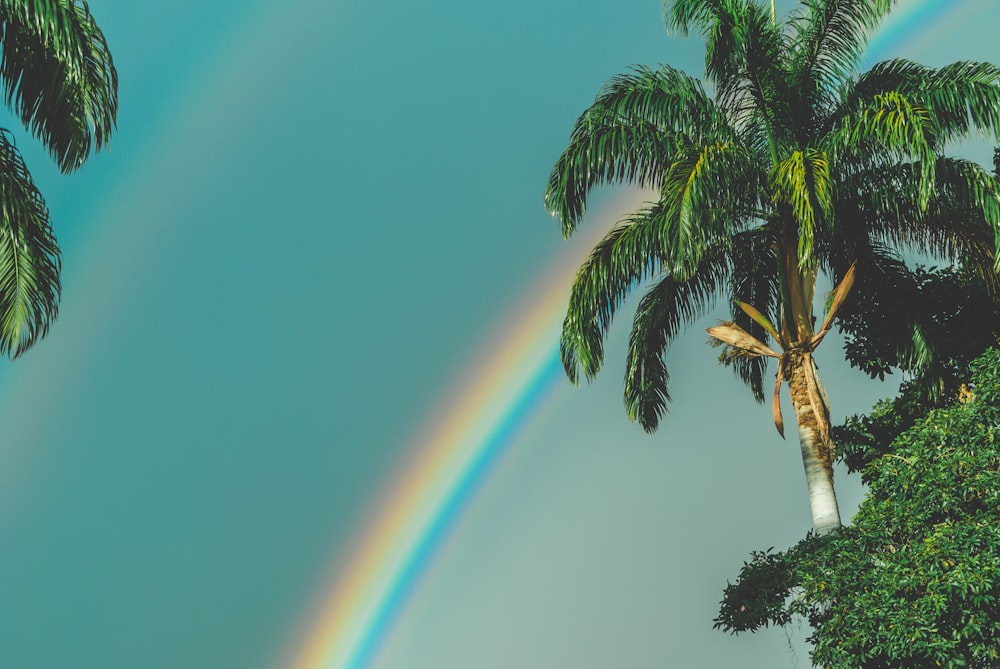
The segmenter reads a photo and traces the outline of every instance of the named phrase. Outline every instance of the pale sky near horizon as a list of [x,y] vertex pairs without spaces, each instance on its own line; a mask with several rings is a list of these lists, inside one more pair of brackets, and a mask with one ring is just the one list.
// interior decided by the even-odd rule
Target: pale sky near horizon
[[[354,533],[415,433],[508,315],[538,291],[537,281],[566,248],[540,201],[547,175],[574,122],[605,80],[633,65],[665,62],[700,75],[702,46],[664,33],[658,1],[515,0],[500,5],[312,0],[143,3],[91,0],[91,9],[106,31],[121,77],[121,116],[112,149],[71,176],[58,176],[26,132],[11,126],[50,207],[65,258],[63,312],[45,341],[0,372],[0,401],[5,437],[0,443],[0,666],[22,669],[141,667],[145,669],[276,669],[301,631],[332,568],[349,560]],[[626,420],[620,398],[628,308],[607,343],[608,366],[590,387],[559,386],[498,466],[417,589],[373,665],[376,669],[744,667],[809,667],[801,629],[733,638],[710,628],[722,590],[753,549],[788,546],[810,527],[798,445],[777,438],[769,416],[715,359],[699,325],[670,350],[673,404],[660,432],[650,437]],[[901,53],[934,64],[966,58],[1000,61],[994,30],[1000,10],[991,0],[963,0],[962,6]],[[845,367],[831,338],[818,356],[837,416],[863,411],[893,390]],[[860,483],[841,474],[837,484],[845,516],[862,498]]]

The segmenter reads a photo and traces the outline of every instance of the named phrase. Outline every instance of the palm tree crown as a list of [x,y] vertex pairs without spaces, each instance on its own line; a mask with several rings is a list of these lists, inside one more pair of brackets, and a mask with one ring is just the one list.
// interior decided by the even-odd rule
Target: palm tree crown
[[[552,170],[545,199],[547,208],[560,219],[564,235],[570,235],[584,216],[588,193],[600,184],[628,182],[657,190],[660,196],[616,225],[596,247],[575,278],[561,339],[562,361],[570,380],[597,375],[603,361],[603,341],[615,312],[631,289],[653,278],[635,313],[627,354],[624,398],[628,414],[650,432],[656,429],[670,399],[663,355],[674,335],[705,314],[718,295],[733,300],[732,320],[709,331],[724,347],[722,358],[762,401],[767,357],[778,359],[774,406],[776,426],[783,429],[776,397],[781,382],[788,382],[796,415],[816,531],[825,532],[841,525],[832,486],[833,445],[829,435],[829,405],[811,355],[834,323],[839,309],[859,313],[847,294],[866,294],[866,304],[886,304],[907,269],[902,257],[913,249],[952,262],[963,260],[983,276],[994,276],[1000,214],[997,179],[978,164],[941,154],[948,144],[977,132],[1000,137],[1000,69],[988,63],[962,62],[936,69],[899,59],[882,62],[863,74],[858,70],[868,36],[893,7],[893,0],[805,0],[779,24],[769,8],[751,0],[676,0],[664,3],[668,27],[684,35],[694,31],[706,40],[706,84],[670,66],[639,68],[611,80],[575,124],[568,145]],[[812,295],[820,271],[837,283],[823,321],[816,325]]]
[[[40,140],[64,174],[78,169],[90,155],[107,144],[114,128],[117,110],[117,74],[104,36],[91,14],[86,0],[0,0],[0,76],[6,101],[27,128]],[[57,314],[60,291],[60,256],[44,199],[35,185],[9,131],[0,128],[0,353],[16,358],[42,337]]]

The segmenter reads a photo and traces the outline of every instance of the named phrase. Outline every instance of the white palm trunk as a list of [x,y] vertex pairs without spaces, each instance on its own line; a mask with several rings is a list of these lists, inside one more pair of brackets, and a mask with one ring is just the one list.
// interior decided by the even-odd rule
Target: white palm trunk
[[796,351],[789,354],[787,373],[792,404],[796,415],[801,450],[806,478],[814,529],[817,534],[823,535],[842,526],[833,481],[833,469],[834,447],[830,436],[829,411],[822,388],[817,377],[811,355],[808,351]]

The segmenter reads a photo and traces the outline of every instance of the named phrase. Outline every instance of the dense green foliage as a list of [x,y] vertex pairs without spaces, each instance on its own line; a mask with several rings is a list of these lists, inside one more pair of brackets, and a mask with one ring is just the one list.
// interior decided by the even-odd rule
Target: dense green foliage
[[959,266],[939,269],[916,268],[899,274],[891,292],[892,299],[883,304],[875,301],[883,296],[872,296],[851,305],[841,313],[840,328],[845,334],[847,359],[853,364],[874,377],[882,378],[894,368],[916,374],[915,383],[930,397],[947,395],[956,388],[959,372],[1000,335],[1000,320],[994,274],[981,275],[974,271]]
[[840,435],[857,463],[867,460],[862,471],[871,489],[850,526],[822,537],[810,536],[786,552],[756,552],[744,567],[737,582],[727,587],[716,626],[732,632],[751,631],[767,625],[783,625],[799,616],[812,624],[813,662],[820,666],[853,669],[879,669],[923,667],[1000,667],[1000,352],[993,348],[970,364],[968,381],[948,406],[925,412],[911,390],[898,403],[882,403],[866,419],[855,419]]
[[[852,301],[841,310],[838,325],[845,338],[846,358],[855,366],[875,377],[882,378],[894,368],[912,376],[906,396],[911,401],[917,399],[928,407],[953,394],[968,363],[1000,337],[1000,304],[997,299],[998,275],[984,270],[985,263],[962,256],[955,265],[929,269],[917,266],[913,271],[898,262],[886,262],[881,269],[885,286],[883,291],[868,293],[863,300]],[[986,234],[974,248],[987,255],[990,240]],[[994,179],[1000,174],[1000,148],[994,152]],[[955,224],[965,225],[958,217]]]
[[[31,133],[41,141],[64,174],[78,169],[91,154],[108,144],[114,128],[117,111],[117,75],[105,37],[91,14],[86,0],[0,0],[0,78],[6,103]],[[60,291],[60,253],[52,230],[48,209],[8,131],[0,128],[0,353],[17,357],[42,337],[57,314]]]

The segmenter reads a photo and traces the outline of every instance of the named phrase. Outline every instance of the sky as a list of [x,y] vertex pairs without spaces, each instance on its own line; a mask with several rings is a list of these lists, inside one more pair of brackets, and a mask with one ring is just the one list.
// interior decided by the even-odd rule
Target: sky
[[[499,4],[340,0],[145,3],[91,0],[119,68],[121,109],[112,149],[63,177],[22,127],[10,125],[50,209],[64,264],[61,314],[47,338],[0,373],[0,667],[48,668],[339,669],[325,648],[308,668],[301,653],[322,631],[323,615],[388,501],[472,388],[501,401],[482,375],[499,353],[546,349],[558,337],[559,304],[587,240],[566,242],[541,205],[546,178],[575,121],[605,80],[635,64],[667,63],[700,75],[703,55],[698,41],[665,34],[658,1],[516,0]],[[810,528],[798,445],[778,439],[769,416],[716,360],[700,324],[670,347],[672,410],[652,437],[626,419],[621,383],[629,309],[610,333],[607,365],[594,384],[574,387],[557,375],[529,402],[495,458],[460,503],[367,657],[372,669],[552,667],[808,667],[803,628],[732,637],[710,628],[723,589],[754,549],[789,546]],[[881,56],[902,55],[935,65],[961,59],[1000,60],[993,29],[1000,17],[994,0],[963,0],[922,23],[906,24]],[[834,338],[817,354],[836,417],[864,411],[894,389],[846,367]],[[599,195],[583,228],[596,234],[626,212],[636,195],[620,190]],[[864,495],[859,482],[839,471],[838,492],[845,518]],[[989,152],[973,144],[962,149],[983,160]]]

